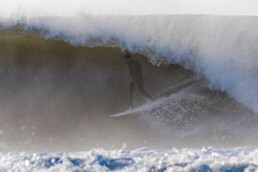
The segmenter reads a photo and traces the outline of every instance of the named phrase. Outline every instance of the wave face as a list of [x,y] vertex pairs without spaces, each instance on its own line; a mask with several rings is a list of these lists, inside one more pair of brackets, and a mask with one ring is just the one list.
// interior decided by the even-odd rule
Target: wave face
[[211,88],[217,89],[225,91],[239,102],[258,113],[258,91],[257,87],[258,83],[257,72],[258,33],[257,29],[258,23],[258,17],[207,16],[199,15],[161,15],[139,16],[86,16],[81,15],[74,17],[55,17],[41,18],[19,19],[2,19],[1,24],[3,28],[7,27],[11,27],[19,24],[23,25],[26,31],[39,32],[45,39],[63,39],[75,45],[96,46],[102,45],[107,46],[115,46],[123,49],[127,48],[131,51],[141,53],[148,56],[149,60],[154,64],[158,65],[175,63],[194,70],[204,76],[208,81]]

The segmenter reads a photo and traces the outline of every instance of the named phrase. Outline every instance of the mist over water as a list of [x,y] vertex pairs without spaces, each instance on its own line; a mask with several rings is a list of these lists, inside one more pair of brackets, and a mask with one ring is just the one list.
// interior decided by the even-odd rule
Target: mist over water
[[[37,37],[29,36],[30,40],[23,36],[15,37],[9,35],[1,36],[1,58],[0,79],[2,83],[0,88],[1,100],[1,108],[0,112],[1,116],[1,151],[8,151],[12,150],[21,151],[79,151],[101,146],[108,148],[120,148],[125,142],[132,148],[136,148],[143,144],[145,140],[151,137],[149,132],[143,128],[136,118],[114,119],[108,117],[110,114],[127,109],[129,104],[128,95],[129,76],[128,75],[127,67],[121,57],[122,55],[119,49],[109,48],[97,48],[75,47],[61,41],[46,41]],[[157,68],[147,63],[145,57],[134,54],[134,57],[139,59],[143,66],[146,88],[153,93],[158,92],[158,88],[168,86],[170,78],[165,79],[171,72],[180,67],[157,70]],[[158,77],[148,76],[148,73]],[[138,102],[143,100],[139,96]],[[150,84],[153,82],[157,84]]]
[[[145,146],[160,149],[169,149],[173,147],[195,147],[215,145],[220,146],[231,146],[256,145],[256,115],[251,111],[228,96],[226,92],[212,91],[208,88],[205,79],[197,82],[189,87],[170,96],[162,106],[143,113],[122,118],[110,118],[109,115],[127,109],[129,104],[128,95],[129,76],[127,67],[122,58],[121,49],[109,47],[98,47],[92,48],[81,46],[73,46],[61,40],[45,40],[32,33],[8,30],[2,33],[0,40],[1,47],[0,54],[0,78],[1,82],[0,91],[1,99],[0,103],[1,127],[1,151],[80,151],[97,147],[103,147],[108,149],[121,148],[124,143],[131,149]],[[153,96],[185,80],[196,76],[193,71],[185,69],[178,65],[167,65],[163,67],[157,67],[147,62],[147,58],[134,52],[132,57],[141,61],[144,78],[144,86]],[[137,104],[146,101],[136,89],[134,103]]]
[[258,15],[257,8],[258,3],[257,0],[208,0],[161,0],[163,1],[155,0],[114,0],[110,1],[98,0],[57,0],[49,2],[50,1],[36,0],[13,0],[9,1],[5,0],[1,0],[1,4],[0,11],[1,17],[8,17],[15,18],[24,17],[28,19],[35,17],[74,16],[79,14],[88,15],[137,15],[160,14],[202,14],[225,15]]

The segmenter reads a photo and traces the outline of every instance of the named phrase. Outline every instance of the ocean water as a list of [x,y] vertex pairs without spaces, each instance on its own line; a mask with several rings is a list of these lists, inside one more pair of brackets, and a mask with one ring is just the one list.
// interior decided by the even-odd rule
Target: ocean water
[[[172,2],[160,3],[153,0],[150,4],[156,4],[157,9],[139,0],[138,7],[146,6],[145,10],[140,10],[127,1],[124,5],[114,1],[117,6],[108,6],[99,12],[93,8],[97,2],[88,1],[88,6],[80,1],[69,6],[69,1],[61,5],[55,10],[47,4],[24,1],[23,5],[16,2],[12,4],[3,1],[0,14],[0,96],[0,146],[1,150],[0,165],[2,171],[138,171],[257,171],[257,147],[258,80],[257,76],[258,33],[257,29],[258,23],[254,1],[247,4],[241,1],[234,2],[235,6],[231,6],[232,2],[228,1],[223,9],[217,10],[219,1],[213,1],[214,6],[202,8],[192,11],[186,8],[187,1],[181,2],[173,1],[174,6],[170,7]],[[152,96],[167,92],[162,100],[131,115],[117,118],[109,118],[110,115],[126,110],[129,106],[128,89],[130,79],[127,67],[122,57],[125,49],[129,50],[134,58],[139,60],[142,66],[144,81],[144,87]],[[136,90],[134,97],[134,104],[141,104],[147,101]],[[172,92],[168,91],[188,80],[196,80],[190,84]],[[128,146],[121,149],[122,144]],[[226,8],[231,9],[226,13]]]

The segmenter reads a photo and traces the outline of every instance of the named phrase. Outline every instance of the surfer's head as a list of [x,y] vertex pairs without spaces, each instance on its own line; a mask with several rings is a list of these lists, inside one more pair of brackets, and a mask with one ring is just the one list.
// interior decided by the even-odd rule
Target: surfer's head
[[124,57],[128,59],[132,57],[131,56],[128,50],[126,49],[124,52]]

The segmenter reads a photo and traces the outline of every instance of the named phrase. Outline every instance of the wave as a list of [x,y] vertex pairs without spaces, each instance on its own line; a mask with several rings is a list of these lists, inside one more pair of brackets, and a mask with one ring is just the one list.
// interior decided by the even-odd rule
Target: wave
[[156,65],[179,64],[188,69],[192,69],[206,78],[211,89],[217,89],[225,91],[239,102],[258,113],[258,80],[257,76],[258,56],[258,30],[257,32],[258,21],[258,17],[194,15],[158,15],[136,16],[88,16],[81,15],[74,17],[47,17],[24,19],[12,19],[1,20],[1,29],[11,28],[21,24],[25,32],[29,32],[38,33],[46,39],[61,39],[66,41],[75,46],[79,45],[92,47],[97,46],[105,46],[118,47],[123,50],[127,48],[132,52],[136,52],[148,56],[150,62]]

